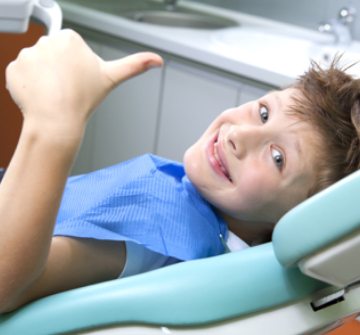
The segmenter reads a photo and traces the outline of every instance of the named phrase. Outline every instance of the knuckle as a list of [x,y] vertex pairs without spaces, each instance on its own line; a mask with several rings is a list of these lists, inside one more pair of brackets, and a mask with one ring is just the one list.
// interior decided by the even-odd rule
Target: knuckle
[[15,63],[14,61],[10,63],[6,66],[5,73],[6,89],[10,90],[9,89],[10,82],[9,84],[9,82],[12,78],[12,76],[14,72]]
[[58,40],[56,46],[61,48],[65,48],[65,49],[73,47],[76,48],[82,45],[83,41],[83,40],[79,34],[73,30],[69,29],[63,29],[58,36]]
[[38,45],[42,45],[46,44],[47,40],[48,42],[49,37],[45,36],[41,36],[38,41],[37,43]]
[[15,65],[15,61],[10,62],[6,67],[5,72],[6,76],[7,75],[11,72],[12,72],[13,69]]
[[65,39],[76,40],[77,40],[81,39],[80,35],[78,33],[71,29],[65,29],[61,32],[63,32],[63,35]]
[[17,59],[21,59],[28,58],[30,56],[31,52],[31,50],[30,50],[31,48],[24,48],[22,49],[21,49],[17,57]]

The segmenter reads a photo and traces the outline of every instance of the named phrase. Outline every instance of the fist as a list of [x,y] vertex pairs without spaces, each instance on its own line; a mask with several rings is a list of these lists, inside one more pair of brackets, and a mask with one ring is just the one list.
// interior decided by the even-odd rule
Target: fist
[[160,56],[149,52],[139,53],[117,60],[105,62],[92,51],[78,34],[71,30],[63,30],[53,35],[41,37],[33,47],[23,49],[15,60],[9,64],[6,70],[6,76],[7,88],[22,112],[25,120],[29,119],[34,120],[40,124],[49,123],[54,124],[86,122],[92,111],[111,89],[120,83],[154,66],[162,66],[162,60]]

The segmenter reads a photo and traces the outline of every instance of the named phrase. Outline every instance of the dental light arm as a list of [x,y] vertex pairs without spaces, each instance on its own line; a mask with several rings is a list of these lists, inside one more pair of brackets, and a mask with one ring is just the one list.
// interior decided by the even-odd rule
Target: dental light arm
[[61,29],[62,17],[62,13],[58,4],[53,0],[0,0],[0,32],[7,32],[22,33],[27,31],[29,22],[31,17],[43,23],[47,28],[49,34]]

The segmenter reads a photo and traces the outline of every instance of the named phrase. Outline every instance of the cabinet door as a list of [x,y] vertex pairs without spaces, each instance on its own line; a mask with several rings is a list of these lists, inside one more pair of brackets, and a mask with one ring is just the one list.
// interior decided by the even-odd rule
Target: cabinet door
[[156,152],[160,155],[169,158],[181,161],[184,153],[187,148],[198,139],[214,118],[225,109],[235,106],[237,101],[238,91],[238,86],[236,82],[228,79],[208,70],[173,61],[169,61],[166,66],[164,79],[164,83],[158,139]]
[[[159,103],[161,76],[161,69],[153,69],[145,73],[122,84],[111,92],[99,107],[95,117],[95,125],[93,128],[93,134],[92,145],[93,149],[92,158],[92,165],[93,169],[101,168],[133,157],[148,152],[154,152],[156,126],[159,107]],[[106,60],[112,60],[126,56],[129,52],[113,47],[102,45],[100,55]]]
[[252,83],[244,83],[241,85],[238,104],[240,105],[259,98],[267,94],[270,90],[274,89],[274,87],[268,86],[254,82],[250,82]]

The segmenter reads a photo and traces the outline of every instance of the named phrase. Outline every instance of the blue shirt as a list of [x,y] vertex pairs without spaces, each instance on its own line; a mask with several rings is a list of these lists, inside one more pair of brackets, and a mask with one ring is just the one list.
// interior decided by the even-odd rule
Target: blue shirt
[[224,253],[224,248],[220,238],[220,233],[225,239],[228,233],[226,224],[214,211],[211,205],[203,199],[187,177],[182,164],[152,155],[145,155],[129,161],[87,174],[69,178],[65,188],[64,194],[57,218],[54,235],[121,241],[133,241],[159,253],[183,260],[187,260],[212,256]]

